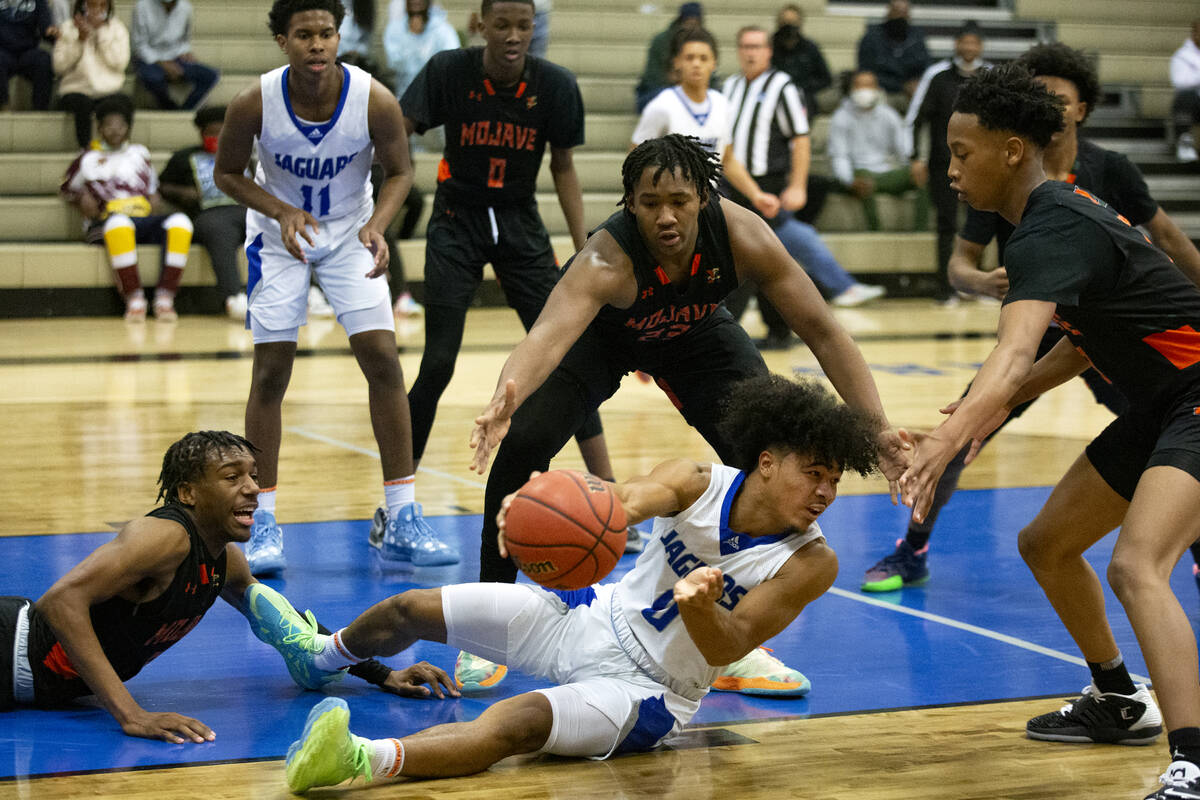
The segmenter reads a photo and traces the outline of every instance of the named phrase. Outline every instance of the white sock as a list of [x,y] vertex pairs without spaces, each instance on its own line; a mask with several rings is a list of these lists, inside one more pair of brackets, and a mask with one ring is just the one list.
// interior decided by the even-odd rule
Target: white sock
[[392,738],[371,740],[352,735],[355,744],[365,744],[368,748],[370,769],[373,778],[389,778],[398,776],[402,770],[405,758],[404,746],[400,740]]
[[389,516],[393,516],[401,507],[415,502],[415,474],[402,478],[384,482],[385,504],[389,512]]
[[274,517],[276,510],[276,487],[271,487],[267,489],[261,489],[258,496],[258,508],[269,513]]
[[344,628],[328,636],[317,634],[318,640],[323,642],[322,650],[314,655],[314,665],[320,669],[328,671],[335,671],[365,660],[354,655],[346,648],[341,639]]

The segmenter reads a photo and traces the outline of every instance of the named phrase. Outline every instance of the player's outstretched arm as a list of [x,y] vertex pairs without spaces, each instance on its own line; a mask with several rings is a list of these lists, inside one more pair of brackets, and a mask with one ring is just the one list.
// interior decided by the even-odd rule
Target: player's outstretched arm
[[187,531],[177,522],[143,516],[127,524],[115,539],[99,547],[54,584],[36,603],[38,611],[47,621],[78,674],[117,721],[127,735],[161,740],[173,743],[213,741],[215,734],[200,721],[170,712],[149,713],[135,701],[106,657],[91,622],[90,607],[113,597],[139,593],[141,585],[166,586],[190,548]]
[[690,507],[706,490],[711,480],[711,466],[686,459],[674,459],[662,463],[653,468],[648,475],[635,477],[625,481],[613,484],[613,490],[624,508],[628,525],[633,525],[653,517],[674,515]]
[[786,628],[807,605],[829,589],[836,577],[838,569],[836,554],[821,539],[806,545],[796,552],[772,578],[749,590],[730,612],[717,604],[725,591],[722,570],[708,566],[697,568],[676,583],[673,596],[684,624],[691,638],[710,665],[721,666],[732,663]]
[[384,177],[372,217],[359,233],[359,239],[373,254],[374,266],[366,277],[375,278],[387,273],[390,254],[383,233],[396,216],[412,186],[413,172],[410,157],[407,132],[403,115],[395,96],[381,83],[373,78],[370,93],[368,111],[368,124],[376,155],[384,171]]
[[574,163],[572,149],[550,146],[551,161],[549,166],[559,203],[565,217],[576,253],[582,249],[587,239],[587,234],[581,184]]

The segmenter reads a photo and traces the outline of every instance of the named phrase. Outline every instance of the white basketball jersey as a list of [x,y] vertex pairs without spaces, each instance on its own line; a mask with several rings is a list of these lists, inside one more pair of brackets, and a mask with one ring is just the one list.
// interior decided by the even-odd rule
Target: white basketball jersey
[[816,522],[806,530],[778,536],[751,537],[728,529],[730,509],[746,475],[734,468],[713,463],[709,487],[697,501],[676,516],[654,519],[654,533],[633,569],[615,585],[613,600],[613,621],[620,639],[620,629],[627,627],[650,658],[670,676],[698,690],[707,688],[720,670],[709,666],[687,631],[672,596],[675,583],[694,569],[707,565],[723,570],[726,591],[717,604],[731,611],[749,590],[772,577],[798,549],[823,535]]
[[720,158],[730,141],[730,110],[727,98],[719,92],[709,89],[704,103],[697,104],[690,100],[678,85],[663,90],[644,108],[632,138],[634,145],[672,133],[697,137],[705,148]]
[[336,110],[328,121],[317,124],[296,117],[288,96],[286,65],[261,76],[263,108],[261,132],[257,140],[258,161],[256,182],[272,195],[311,214],[321,222],[353,215],[359,216],[372,208],[371,166],[374,154],[368,126],[368,105],[372,78],[364,71],[350,65],[338,65],[345,71],[342,91]]

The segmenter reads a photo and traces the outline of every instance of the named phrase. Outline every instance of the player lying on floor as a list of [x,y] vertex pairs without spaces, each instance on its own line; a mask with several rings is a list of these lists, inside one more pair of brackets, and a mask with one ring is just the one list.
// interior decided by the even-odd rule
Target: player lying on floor
[[[255,635],[281,652],[295,682],[313,689],[341,676],[313,669],[311,653],[291,642],[290,634],[318,626],[311,612],[301,619],[283,596],[253,578],[242,552],[233,542],[247,542],[258,493],[253,445],[243,438],[227,432],[191,432],[167,448],[159,478],[162,506],[126,524],[114,539],[100,546],[59,580],[36,603],[21,597],[0,597],[0,711],[20,704],[52,709],[80,696],[94,694],[128,735],[165,740],[172,743],[213,741],[215,733],[201,721],[171,712],[148,712],[137,703],[123,683],[196,626],[219,595],[245,615]],[[353,673],[389,691],[408,696],[457,694],[447,673],[423,661],[399,672],[371,660],[356,666]]]
[[[840,403],[820,385],[765,374],[734,385],[720,424],[736,452],[735,467],[677,459],[660,464],[648,475],[613,486],[631,524],[654,517],[654,536],[632,570],[618,582],[563,593],[525,584],[478,583],[408,591],[378,603],[332,637],[310,632],[315,667],[333,670],[367,656],[398,653],[420,639],[443,642],[549,680],[559,685],[503,699],[472,721],[437,726],[400,739],[365,739],[349,733],[349,708],[340,698],[325,699],[310,712],[303,734],[288,752],[287,779],[294,792],[355,777],[439,777],[472,774],[508,756],[536,752],[601,759],[618,753],[649,750],[681,731],[697,710],[720,666],[730,663],[785,629],[805,606],[827,591],[837,574],[837,560],[815,521],[835,499],[843,468],[866,474],[876,465],[879,419]],[[500,510],[500,550],[504,552],[504,518],[511,494]]]

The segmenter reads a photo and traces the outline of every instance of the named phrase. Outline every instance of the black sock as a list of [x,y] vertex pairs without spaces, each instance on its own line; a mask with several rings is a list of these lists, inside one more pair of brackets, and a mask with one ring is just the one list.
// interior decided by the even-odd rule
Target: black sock
[[1200,727],[1185,727],[1168,732],[1168,742],[1173,760],[1184,760],[1200,766]]
[[1194,560],[1196,564],[1200,564],[1200,540],[1198,540],[1189,546]]
[[906,533],[905,539],[914,551],[919,551],[926,547],[930,538],[931,533],[931,529],[920,530],[910,525]]
[[1136,689],[1121,656],[1117,655],[1115,666],[1111,661],[1103,663],[1087,662],[1094,683],[1101,693],[1116,693],[1124,695],[1131,695],[1135,693]]

